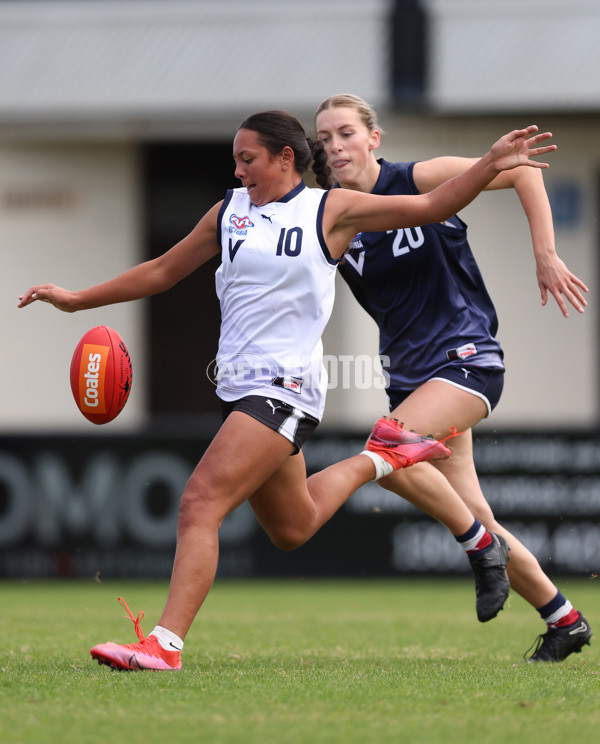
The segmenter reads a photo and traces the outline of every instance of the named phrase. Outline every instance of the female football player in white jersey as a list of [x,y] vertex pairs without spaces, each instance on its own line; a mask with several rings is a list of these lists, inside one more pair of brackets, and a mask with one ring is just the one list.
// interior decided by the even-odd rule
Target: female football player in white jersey
[[[579,650],[592,637],[588,623],[548,578],[531,552],[497,522],[481,490],[474,464],[471,427],[490,414],[500,398],[504,377],[503,352],[496,338],[497,315],[467,241],[465,224],[455,215],[443,222],[423,223],[415,229],[403,231],[363,231],[350,242],[347,258],[339,270],[357,299],[379,326],[380,353],[390,359],[388,392],[391,415],[417,431],[443,432],[451,422],[462,434],[451,441],[452,458],[395,473],[379,482],[382,486],[398,494],[446,525],[469,554],[476,574],[479,557],[471,552],[484,528],[505,538],[510,547],[509,578],[512,587],[538,610],[548,626],[530,660],[558,661]],[[448,156],[420,162],[392,163],[374,156],[381,138],[376,113],[364,100],[352,95],[343,94],[330,97],[318,106],[315,121],[316,132],[327,153],[334,180],[345,189],[381,195],[428,194],[440,184],[472,167],[478,160]],[[571,273],[556,254],[551,212],[541,174],[527,167],[500,173],[487,188],[515,188],[530,223],[538,280],[544,305],[549,291],[567,317],[566,299],[580,312],[584,312],[586,285]]]
[[[326,180],[326,156],[320,143],[309,141],[300,122],[286,112],[272,111],[252,115],[239,126],[233,145],[235,172],[243,187],[230,191],[200,219],[193,231],[163,255],[132,268],[110,280],[81,291],[69,291],[45,283],[33,287],[20,297],[19,308],[40,299],[68,312],[142,298],[168,289],[217,254],[222,254],[216,282],[223,316],[218,354],[218,394],[223,402],[224,422],[186,484],[179,510],[176,556],[166,605],[156,628],[146,639],[132,614],[140,643],[123,645],[108,643],[95,646],[90,653],[100,662],[121,669],[179,670],[182,643],[214,580],[218,557],[218,529],[227,515],[248,499],[259,521],[278,548],[291,549],[304,543],[361,484],[413,463],[448,456],[449,450],[436,440],[406,431],[391,419],[383,418],[376,424],[364,452],[307,478],[301,445],[317,425],[324,406],[326,385],[321,362],[321,334],[331,312],[336,267],[352,237],[362,230],[386,230],[444,220],[469,203],[502,170],[523,165],[547,167],[529,158],[556,149],[544,143],[551,135],[532,126],[503,136],[471,169],[426,195],[382,197],[343,189],[328,191],[307,188],[301,179],[312,161],[318,180]],[[503,565],[491,566],[504,601],[508,588],[504,554]]]

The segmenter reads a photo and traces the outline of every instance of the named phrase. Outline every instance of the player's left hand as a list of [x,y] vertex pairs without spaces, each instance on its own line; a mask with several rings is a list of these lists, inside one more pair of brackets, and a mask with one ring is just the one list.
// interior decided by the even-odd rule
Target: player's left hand
[[548,293],[553,295],[564,317],[569,317],[569,312],[566,300],[581,314],[587,305],[587,301],[583,293],[587,293],[589,290],[585,283],[572,273],[557,255],[543,261],[538,260],[536,266],[536,273],[543,306],[547,305]]

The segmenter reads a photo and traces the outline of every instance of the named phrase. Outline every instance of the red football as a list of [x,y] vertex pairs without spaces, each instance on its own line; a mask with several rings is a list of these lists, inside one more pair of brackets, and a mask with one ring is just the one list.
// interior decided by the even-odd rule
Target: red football
[[70,375],[71,388],[77,405],[82,414],[94,424],[105,424],[115,419],[124,407],[130,393],[132,381],[132,365],[128,351],[120,335],[112,328],[105,326],[97,326],[86,332],[75,349],[71,362]]

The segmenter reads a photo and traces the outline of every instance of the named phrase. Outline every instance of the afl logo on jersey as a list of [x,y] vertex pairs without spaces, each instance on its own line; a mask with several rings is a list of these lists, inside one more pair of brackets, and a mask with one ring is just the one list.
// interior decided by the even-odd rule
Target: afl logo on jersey
[[232,214],[229,219],[230,224],[229,231],[230,233],[234,233],[238,235],[247,235],[247,228],[254,227],[254,223],[250,220],[248,216],[240,217],[234,214]]

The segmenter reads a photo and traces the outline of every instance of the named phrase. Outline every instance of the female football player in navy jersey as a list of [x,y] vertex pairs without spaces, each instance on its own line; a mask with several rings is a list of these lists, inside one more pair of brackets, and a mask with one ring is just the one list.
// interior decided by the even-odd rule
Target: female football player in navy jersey
[[[490,414],[501,396],[504,376],[503,352],[496,337],[497,315],[467,240],[466,226],[456,214],[447,220],[404,230],[359,233],[349,245],[348,253],[339,270],[359,303],[379,325],[380,354],[390,359],[388,392],[391,415],[415,431],[439,433],[454,424],[462,434],[448,443],[453,455],[442,463],[424,463],[380,480],[381,485],[403,497],[447,526],[469,554],[484,528],[506,539],[511,552],[508,570],[511,586],[537,610],[548,625],[530,659],[534,661],[560,661],[590,641],[592,633],[586,620],[557,589],[528,549],[497,522],[481,490],[474,464],[471,427]],[[320,103],[315,118],[317,137],[325,147],[334,180],[343,188],[380,195],[423,194],[472,166],[476,159],[445,157],[419,162],[392,163],[374,157],[381,138],[376,113],[363,99],[342,93]],[[565,298],[580,312],[584,312],[586,285],[571,273],[555,252],[551,211],[540,172],[525,167],[500,173],[487,188],[515,188],[529,221],[543,305],[550,291],[564,314],[569,315]]]
[[[501,170],[520,166],[547,167],[529,158],[554,150],[554,145],[542,145],[550,136],[533,126],[505,135],[468,171],[426,195],[383,197],[341,189],[330,191],[305,187],[302,177],[311,163],[320,181],[326,179],[327,159],[321,143],[309,141],[299,120],[284,111],[267,111],[250,116],[239,126],[233,145],[235,172],[243,187],[232,190],[203,216],[190,234],[157,258],[138,265],[109,280],[78,292],[46,284],[35,285],[20,297],[19,308],[40,300],[68,312],[139,299],[168,289],[216,255],[222,255],[215,279],[221,306],[217,393],[223,404],[223,423],[186,484],[179,508],[176,553],[167,602],[158,624],[146,639],[131,613],[140,642],[132,644],[102,643],[90,650],[95,659],[118,669],[175,670],[181,668],[180,654],[184,639],[213,582],[218,562],[218,532],[224,518],[247,499],[272,541],[281,549],[294,549],[311,537],[361,484],[417,462],[448,456],[451,452],[439,441],[404,430],[391,418],[382,418],[376,425],[364,451],[307,478],[301,443],[315,430],[323,411],[327,382],[322,360],[321,334],[331,314],[337,265],[351,239],[360,229],[383,230],[445,218],[469,203]],[[484,565],[503,603],[508,593],[505,554],[499,564]]]

